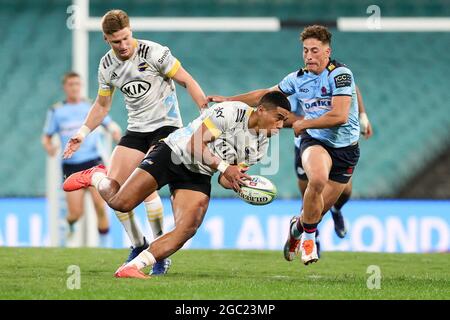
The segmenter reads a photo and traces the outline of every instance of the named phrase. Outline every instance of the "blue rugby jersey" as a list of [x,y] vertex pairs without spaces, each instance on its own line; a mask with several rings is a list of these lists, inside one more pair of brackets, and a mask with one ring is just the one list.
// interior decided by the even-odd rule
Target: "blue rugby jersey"
[[349,115],[347,123],[336,127],[319,129],[307,129],[307,133],[312,137],[322,142],[331,147],[338,148],[348,146],[359,140],[359,133],[358,106],[354,78],[350,69],[334,60],[331,60],[323,71],[318,75],[303,69],[289,74],[278,85],[280,90],[287,95],[294,96],[290,98],[297,100],[299,106],[303,111],[305,115],[305,119],[314,119],[319,117],[331,110],[331,100],[333,96],[347,95],[352,97]]
[[[44,129],[44,134],[51,136],[58,134],[60,138],[62,147],[63,149],[73,135],[77,133],[78,129],[82,126],[87,115],[91,107],[91,102],[83,100],[76,104],[73,104],[65,102],[60,102],[51,107],[47,113],[47,117]],[[96,159],[101,156],[97,147],[100,138],[100,134],[97,130],[93,130],[84,140],[79,149],[75,152],[71,158],[62,160],[62,163],[69,164],[76,164]],[[107,126],[112,121],[110,117],[106,116],[101,125]]]

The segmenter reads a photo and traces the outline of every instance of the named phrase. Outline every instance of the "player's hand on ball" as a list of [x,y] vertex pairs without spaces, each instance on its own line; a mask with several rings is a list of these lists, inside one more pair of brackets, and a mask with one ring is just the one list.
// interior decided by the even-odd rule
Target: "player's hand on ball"
[[292,126],[293,130],[294,130],[295,136],[299,136],[301,134],[307,129],[303,127],[303,122],[302,120],[298,120],[294,122]]
[[63,155],[63,159],[67,159],[71,157],[79,148],[84,139],[82,135],[80,134],[75,134],[68,142],[65,147]]
[[249,180],[252,178],[244,172],[243,173],[243,169],[238,166],[234,165],[230,165],[223,173],[223,176],[231,183],[232,187],[236,192],[240,192],[240,185],[244,185],[244,181],[245,179]]

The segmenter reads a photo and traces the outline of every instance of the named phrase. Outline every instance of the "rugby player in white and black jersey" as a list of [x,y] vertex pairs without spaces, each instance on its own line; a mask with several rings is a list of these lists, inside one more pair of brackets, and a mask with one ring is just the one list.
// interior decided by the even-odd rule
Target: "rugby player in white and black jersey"
[[[105,41],[112,47],[100,61],[98,72],[99,88],[97,98],[78,133],[72,137],[65,147],[64,158],[70,158],[80,146],[86,136],[99,125],[110,110],[114,88],[119,89],[123,94],[128,115],[128,128],[113,152],[110,166],[107,175],[121,186],[142,160],[151,147],[174,131],[182,126],[175,86],[175,82],[184,87],[200,109],[207,106],[207,101],[204,93],[198,84],[171,53],[170,49],[152,41],[141,40],[133,38],[128,16],[123,10],[111,10],[105,14],[102,20],[102,27]],[[117,216],[124,227],[133,245],[132,250],[126,262],[130,261],[143,250],[148,247],[148,243],[134,219],[132,211],[116,211]],[[155,239],[163,234],[163,227],[162,223],[163,209],[161,200],[155,191],[144,200],[148,218]],[[165,274],[170,264],[170,259],[156,263],[152,271],[153,274]]]
[[70,176],[64,183],[64,191],[71,191],[94,186],[111,208],[121,211],[130,211],[150,194],[168,184],[172,195],[172,204],[175,222],[175,228],[152,242],[147,250],[142,251],[137,257],[116,271],[116,277],[149,278],[139,269],[154,265],[156,261],[165,259],[182,247],[186,241],[193,237],[202,222],[209,203],[211,187],[211,176],[217,171],[221,172],[219,183],[226,188],[239,190],[243,180],[251,178],[242,169],[256,163],[267,153],[269,138],[280,130],[290,111],[289,100],[280,92],[270,92],[262,97],[257,107],[253,108],[242,102],[225,102],[216,104],[205,111],[195,120],[186,127],[177,130],[155,146],[144,159],[141,164],[122,185],[107,175],[105,169],[98,166]]

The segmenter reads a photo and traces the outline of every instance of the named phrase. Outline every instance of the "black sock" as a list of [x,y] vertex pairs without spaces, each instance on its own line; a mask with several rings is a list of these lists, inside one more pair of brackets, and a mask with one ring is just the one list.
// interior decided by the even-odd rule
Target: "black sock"
[[340,197],[338,199],[333,206],[335,209],[339,210],[347,203],[351,196],[351,192],[350,194],[342,193]]
[[305,223],[303,223],[303,228],[306,233],[314,233],[316,232],[318,223],[309,224]]
[[99,234],[104,235],[109,233],[109,228],[105,228],[105,229],[98,228],[98,230]]

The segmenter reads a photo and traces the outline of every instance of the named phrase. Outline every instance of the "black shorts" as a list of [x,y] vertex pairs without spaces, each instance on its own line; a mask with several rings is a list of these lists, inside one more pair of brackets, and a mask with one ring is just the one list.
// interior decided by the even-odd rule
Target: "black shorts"
[[308,179],[302,165],[301,155],[300,152],[300,148],[296,146],[295,147],[295,153],[294,166],[298,179],[303,180],[308,180]]
[[138,150],[146,154],[151,147],[161,140],[165,138],[171,133],[180,128],[172,126],[164,126],[152,132],[143,133],[131,131],[127,130],[124,136],[120,140],[118,144],[122,146]]
[[[305,133],[301,135],[301,141],[299,153],[296,152],[296,171],[299,172],[298,168],[300,167],[302,172],[303,170],[301,160],[301,156],[306,148],[315,145],[320,145],[328,152],[332,160],[332,167],[329,176],[330,180],[340,183],[347,183],[352,176],[360,156],[359,143],[345,147],[337,148],[330,147],[319,140],[312,138],[309,134]],[[303,179],[298,175],[300,180],[307,180],[306,173]]]
[[85,170],[103,163],[102,159],[101,158],[97,158],[95,159],[75,164],[62,164],[63,177],[63,181],[64,180],[72,174],[80,171]]
[[[151,174],[154,177],[158,184],[158,190],[168,184],[172,195],[176,189],[185,189],[202,192],[203,193],[210,197],[211,189],[211,176],[193,172],[182,164],[175,164],[172,160],[172,149],[164,142],[162,141],[157,143],[144,159],[139,166],[139,168],[144,170]],[[177,156],[174,153],[173,156]]]

